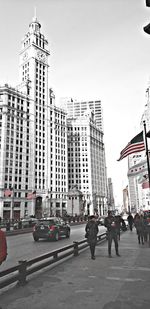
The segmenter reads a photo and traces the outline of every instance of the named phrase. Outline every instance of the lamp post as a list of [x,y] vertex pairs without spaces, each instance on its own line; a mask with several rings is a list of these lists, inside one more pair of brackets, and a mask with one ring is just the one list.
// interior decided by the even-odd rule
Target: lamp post
[[150,187],[150,171],[149,156],[148,146],[147,139],[146,127],[146,123],[144,120],[143,122],[144,127],[145,139],[146,152],[147,162],[148,175],[149,183],[149,189]]
[[[150,170],[149,159],[148,146],[147,141],[147,137],[150,137],[149,135],[149,131],[147,134],[146,131],[146,124],[144,120],[143,123],[144,125],[145,139],[146,152],[147,160],[148,176],[149,182],[149,191],[150,189]],[[150,35],[150,23],[143,28],[146,33]],[[146,6],[149,7],[150,7],[150,0],[146,0]]]
[[74,202],[73,204],[74,197],[72,195],[72,206],[71,204],[72,208],[72,216],[73,218],[74,208]]
[[8,190],[10,190],[11,200],[11,211],[10,218],[13,222],[14,218],[14,187],[12,187]]

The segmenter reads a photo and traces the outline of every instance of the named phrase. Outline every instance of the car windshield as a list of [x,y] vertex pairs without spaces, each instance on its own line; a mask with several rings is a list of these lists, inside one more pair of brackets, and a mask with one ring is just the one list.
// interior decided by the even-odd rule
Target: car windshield
[[39,222],[40,226],[41,224],[44,225],[52,225],[56,223],[55,220],[51,219],[49,220],[40,220]]

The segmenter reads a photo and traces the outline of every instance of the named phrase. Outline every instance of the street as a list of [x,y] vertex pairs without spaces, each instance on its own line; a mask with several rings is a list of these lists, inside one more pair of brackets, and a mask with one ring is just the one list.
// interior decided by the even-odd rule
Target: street
[[[81,225],[71,226],[71,234],[69,239],[63,238],[57,242],[56,241],[52,241],[40,240],[38,242],[34,242],[32,235],[32,233],[22,234],[14,236],[8,236],[7,239],[8,255],[7,259],[0,267],[0,271],[1,271],[8,268],[18,264],[18,261],[24,259],[28,260],[46,253],[64,246],[66,246],[74,241],[84,239],[85,231],[84,233],[85,228],[85,224]],[[99,232],[102,232],[101,233],[106,230],[105,227],[99,226]]]

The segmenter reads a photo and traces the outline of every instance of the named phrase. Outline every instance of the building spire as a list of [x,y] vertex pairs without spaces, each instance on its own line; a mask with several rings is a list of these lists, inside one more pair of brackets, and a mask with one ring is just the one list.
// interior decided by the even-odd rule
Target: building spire
[[41,27],[41,25],[38,20],[36,14],[37,16],[37,11],[35,6],[34,9],[34,18],[33,16],[32,21],[29,26],[31,27],[31,32],[36,31],[34,32],[39,32]]
[[34,13],[35,17],[36,19],[36,11],[37,13],[36,7],[34,7],[34,11],[35,15]]
[[37,11],[35,6],[34,9],[34,20],[37,20],[37,13],[36,15]]
[[34,17],[32,18],[32,22],[35,23],[39,23],[37,19],[37,14],[36,5],[34,8]]

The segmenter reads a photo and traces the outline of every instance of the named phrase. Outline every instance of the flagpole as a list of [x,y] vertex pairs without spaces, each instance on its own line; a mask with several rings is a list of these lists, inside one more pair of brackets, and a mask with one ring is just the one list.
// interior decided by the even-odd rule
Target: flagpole
[[147,162],[148,175],[149,183],[149,190],[150,188],[150,170],[149,157],[148,146],[146,132],[146,123],[144,120],[143,123],[144,127],[145,139],[146,152]]
[[[127,191],[128,203],[128,212],[130,213],[131,212],[130,205],[129,194],[128,189],[127,187]],[[128,157],[128,172],[130,167],[129,160],[129,155]]]
[[14,187],[10,188],[12,189],[12,218],[11,218],[13,222],[14,218]]

